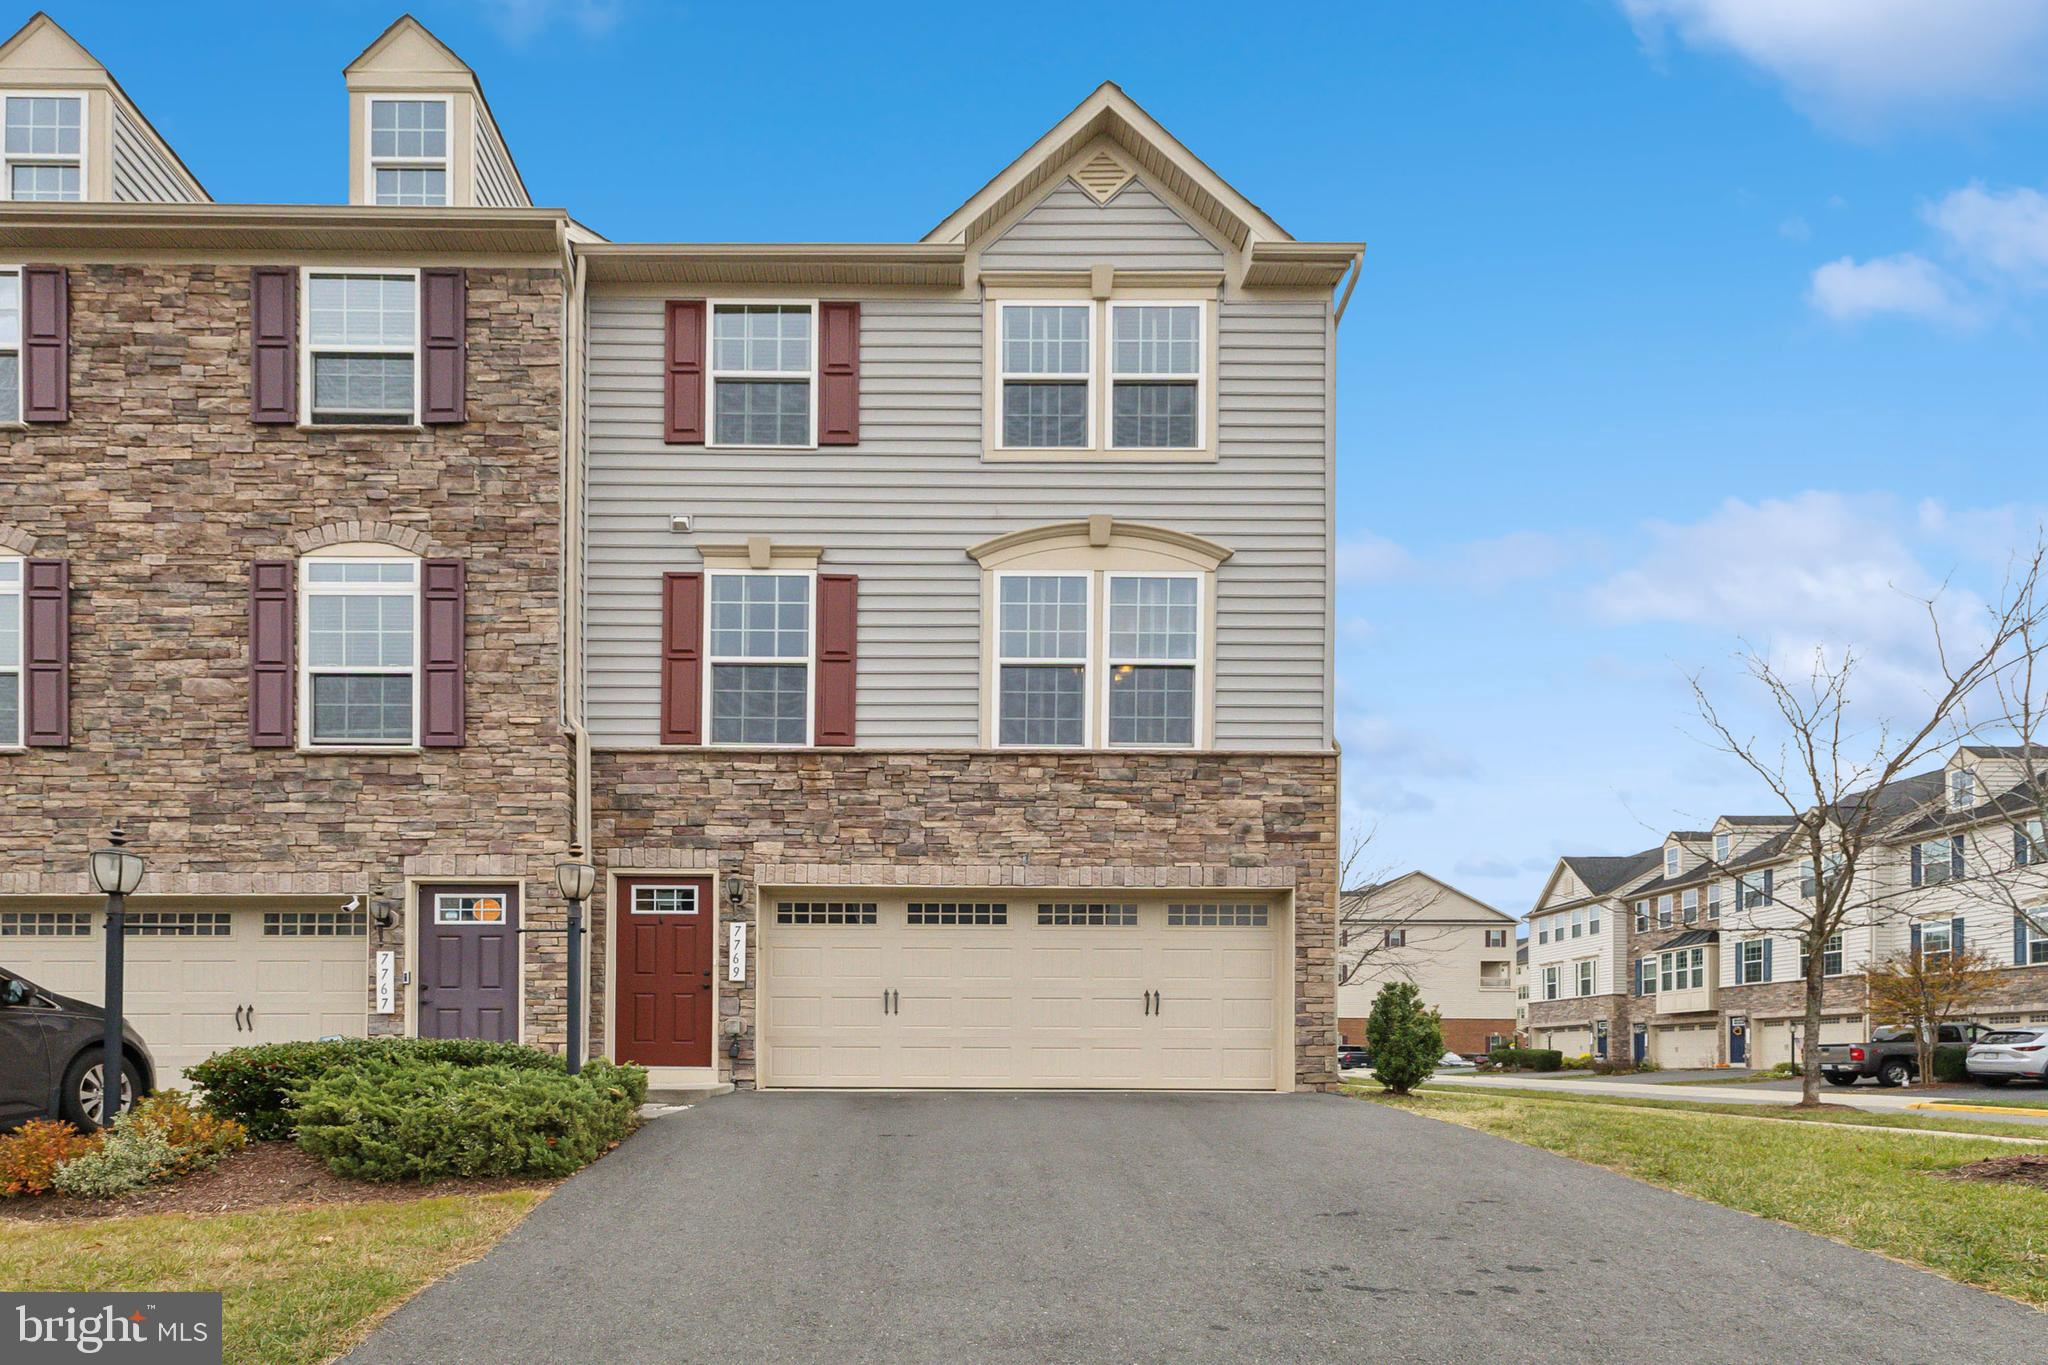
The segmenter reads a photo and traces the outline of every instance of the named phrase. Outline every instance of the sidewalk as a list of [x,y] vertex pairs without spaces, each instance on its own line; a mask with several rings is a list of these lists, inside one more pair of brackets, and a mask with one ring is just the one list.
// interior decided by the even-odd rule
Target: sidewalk
[[[1531,1080],[1526,1078],[1461,1075],[1438,1075],[1429,1084],[1463,1088],[1517,1090],[1727,1104],[1791,1105],[1800,1099],[1798,1088],[1782,1089],[1775,1085],[1695,1085],[1607,1080]],[[1913,1109],[1930,1095],[1916,1087],[1887,1090],[1824,1088],[1823,1103],[1879,1113],[1915,1113],[1930,1117],[1940,1112]],[[2008,1122],[2048,1125],[2048,1119],[2017,1113],[1997,1116]],[[1989,1114],[1972,1114],[1973,1118],[1991,1118]]]

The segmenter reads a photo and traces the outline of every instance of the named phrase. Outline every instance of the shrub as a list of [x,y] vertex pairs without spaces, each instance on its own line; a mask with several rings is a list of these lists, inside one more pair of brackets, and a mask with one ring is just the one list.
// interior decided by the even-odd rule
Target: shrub
[[1934,1080],[1942,1082],[1968,1082],[1969,1078],[1965,1063],[1969,1046],[1962,1044],[1942,1044],[1935,1048],[1933,1058]]
[[1424,1005],[1415,984],[1397,980],[1381,988],[1372,1005],[1366,1024],[1367,1049],[1373,1059],[1373,1077],[1394,1094],[1405,1094],[1432,1075],[1445,1050],[1439,1012]]
[[427,1182],[452,1176],[566,1175],[590,1163],[627,1134],[647,1088],[644,1069],[593,1062],[574,1078],[560,1070],[502,1065],[459,1066],[451,1062],[394,1056],[364,1059],[312,1081],[297,1098],[298,1145],[342,1175],[371,1180]]
[[1503,1068],[1539,1071],[1555,1071],[1560,1069],[1563,1063],[1562,1054],[1558,1050],[1511,1047],[1500,1047],[1487,1054],[1494,1065]]
[[171,1176],[181,1176],[211,1167],[226,1155],[247,1145],[247,1134],[243,1125],[232,1119],[217,1117],[194,1107],[189,1096],[176,1090],[156,1093],[116,1119],[116,1129],[129,1128],[164,1139],[176,1154]]
[[93,1149],[60,1165],[51,1183],[58,1192],[86,1198],[103,1199],[115,1197],[177,1173],[179,1151],[158,1134],[132,1126],[123,1127],[119,1119],[114,1130],[105,1133]]
[[0,1137],[0,1197],[42,1194],[51,1188],[54,1175],[62,1164],[82,1156],[96,1147],[100,1140],[98,1134],[83,1134],[67,1122],[37,1119],[27,1122],[14,1132]]
[[406,1058],[469,1067],[486,1065],[513,1069],[562,1070],[560,1058],[520,1044],[459,1040],[385,1038],[260,1045],[223,1051],[186,1071],[203,1090],[201,1105],[208,1114],[241,1122],[250,1139],[289,1138],[295,1125],[293,1094],[334,1071],[360,1062]]

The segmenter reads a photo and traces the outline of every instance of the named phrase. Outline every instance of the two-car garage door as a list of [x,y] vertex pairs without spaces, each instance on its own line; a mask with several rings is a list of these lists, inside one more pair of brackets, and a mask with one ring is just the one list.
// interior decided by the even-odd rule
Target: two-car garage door
[[[367,1004],[367,956],[364,917],[323,900],[317,907],[272,903],[263,908],[238,908],[216,901],[199,908],[131,908],[125,947],[124,1014],[152,1051],[163,1087],[183,1085],[182,1070],[217,1051],[241,1045],[365,1033]],[[0,966],[54,992],[98,1004],[104,995],[104,913],[98,909],[0,909]]]
[[1284,909],[1267,901],[1078,899],[1070,892],[964,893],[949,891],[868,899],[821,893],[766,893],[763,898],[760,993],[762,1084],[773,1087],[1273,1089],[1282,1082],[1280,1035],[1287,972]]

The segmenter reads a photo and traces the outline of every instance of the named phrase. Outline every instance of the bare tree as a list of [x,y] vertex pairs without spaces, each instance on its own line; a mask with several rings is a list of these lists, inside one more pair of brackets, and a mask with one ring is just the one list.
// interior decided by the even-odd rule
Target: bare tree
[[1933,1055],[1941,1024],[1955,1020],[1986,1002],[1996,989],[1996,963],[1990,956],[1974,949],[1936,953],[1925,952],[1918,945],[1890,954],[1868,966],[1865,973],[1870,1008],[1875,1019],[1914,1030],[1920,1076],[1923,1082],[1934,1080]]
[[1746,649],[1739,657],[1768,702],[1769,737],[1744,732],[1716,706],[1699,674],[1689,679],[1699,713],[1715,746],[1737,759],[1761,779],[1791,820],[1782,856],[1806,861],[1809,871],[1797,896],[1780,887],[1764,895],[1738,881],[1734,913],[1739,918],[1770,905],[1764,919],[1790,923],[1803,965],[1804,1011],[1801,1106],[1820,1104],[1819,1046],[1828,942],[1860,916],[1874,913],[1886,896],[1874,865],[1883,836],[1899,822],[1899,781],[1945,746],[1969,733],[1969,704],[2015,667],[2014,655],[2044,629],[2039,595],[2045,547],[2039,542],[2009,582],[2002,600],[1990,607],[1980,641],[1959,649],[1945,636],[1937,597],[1923,600],[1940,680],[1931,689],[1917,720],[1884,719],[1867,728],[1853,711],[1851,690],[1859,662],[1852,648],[1833,661],[1817,650],[1805,677],[1783,670],[1762,652]]
[[1353,832],[1339,861],[1338,986],[1391,973],[1403,975],[1421,959],[1452,947],[1461,926],[1433,918],[1429,913],[1444,895],[1432,878],[1424,891],[1394,899],[1385,889],[1400,877],[1387,867],[1373,865],[1368,859],[1376,829]]

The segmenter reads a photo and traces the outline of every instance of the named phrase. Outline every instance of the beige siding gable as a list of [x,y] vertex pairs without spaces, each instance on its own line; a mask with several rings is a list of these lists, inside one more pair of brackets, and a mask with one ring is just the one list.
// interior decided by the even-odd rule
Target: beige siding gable
[[1222,269],[1224,252],[1141,179],[1133,179],[1103,204],[1070,177],[1062,181],[983,250],[980,264],[985,270],[1042,270],[1081,269],[1106,263],[1121,269]]

